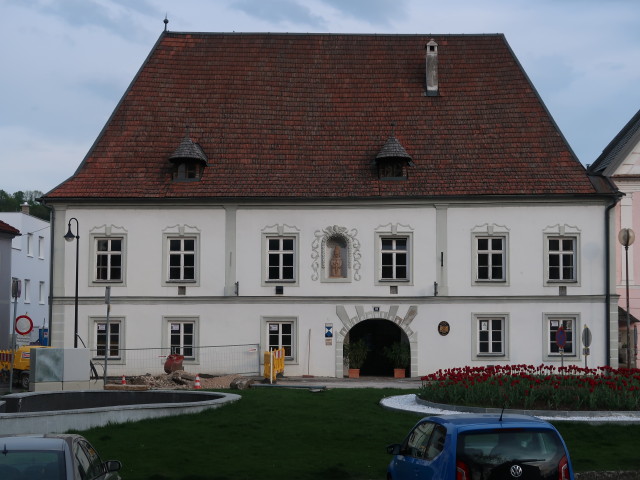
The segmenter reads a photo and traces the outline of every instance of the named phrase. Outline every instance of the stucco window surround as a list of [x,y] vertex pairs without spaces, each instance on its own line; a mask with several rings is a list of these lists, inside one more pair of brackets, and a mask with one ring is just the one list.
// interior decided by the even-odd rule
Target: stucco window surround
[[580,286],[580,261],[581,257],[580,236],[580,231],[576,226],[563,225],[550,226],[544,229],[543,235],[544,247],[544,268],[543,277],[545,286],[555,286],[559,285],[574,286]]
[[502,286],[509,285],[509,230],[506,226],[493,224],[476,225],[472,230],[471,235],[473,268],[472,271],[472,284],[485,286],[489,285]]
[[[110,334],[106,336],[106,317],[102,316],[89,316],[90,342],[90,349],[92,358],[100,361],[104,361],[104,339],[107,338],[107,346],[109,349],[108,362],[115,364],[122,365],[126,363],[125,334],[125,317],[121,316],[109,317],[109,326]],[[99,346],[99,339],[100,341],[100,349]]]
[[542,333],[543,345],[543,360],[561,362],[561,354],[558,346],[556,342],[556,333],[561,325],[565,329],[566,343],[563,356],[573,361],[581,359],[580,320],[580,314],[576,313],[545,313],[543,316],[543,329]]
[[375,282],[376,285],[413,285],[413,229],[410,225],[396,224],[390,224],[378,226],[375,230],[375,236],[374,240],[375,248],[375,269],[376,273]]
[[163,243],[163,271],[162,284],[165,286],[182,285],[199,286],[200,282],[200,250],[201,246],[200,235],[200,231],[196,226],[182,225],[175,225],[164,229],[162,241]]
[[185,357],[184,364],[199,365],[200,349],[200,336],[199,331],[200,319],[196,316],[167,316],[162,318],[162,349],[169,354],[176,353]]
[[[261,350],[266,352],[273,348],[284,347],[286,352],[285,363],[294,364],[299,364],[298,339],[298,317],[292,316],[261,316]],[[263,363],[262,357],[259,362]]]
[[361,279],[360,273],[361,263],[360,243],[357,238],[358,230],[340,226],[334,225],[315,232],[315,238],[312,244],[312,273],[311,277],[313,281],[319,280],[326,283],[347,283],[353,280],[357,281]]
[[[89,276],[91,286],[102,286],[106,284],[116,284],[120,286],[126,286],[127,244],[127,231],[122,227],[111,225],[100,225],[92,228],[89,233],[89,245],[91,258],[90,265],[91,271]],[[119,259],[120,264],[119,268],[120,278],[115,275],[118,270],[116,263]],[[118,242],[120,243],[118,253],[117,246]]]
[[263,228],[261,232],[262,267],[262,286],[272,286],[276,285],[299,286],[299,251],[300,245],[299,230],[297,227],[284,224],[275,224]]
[[509,361],[509,314],[505,313],[474,313],[472,317],[471,331],[472,335],[472,359],[480,361],[494,360]]

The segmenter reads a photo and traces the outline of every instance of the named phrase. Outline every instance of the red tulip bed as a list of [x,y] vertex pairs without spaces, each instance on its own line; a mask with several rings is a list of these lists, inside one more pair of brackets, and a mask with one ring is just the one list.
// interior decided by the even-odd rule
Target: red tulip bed
[[547,365],[494,365],[496,366],[465,367],[440,370],[432,374],[422,377],[422,387],[418,396],[427,401],[444,404],[502,408],[558,410],[606,410],[610,411],[640,410],[640,369],[614,369],[609,367],[585,368],[574,366],[558,367]]

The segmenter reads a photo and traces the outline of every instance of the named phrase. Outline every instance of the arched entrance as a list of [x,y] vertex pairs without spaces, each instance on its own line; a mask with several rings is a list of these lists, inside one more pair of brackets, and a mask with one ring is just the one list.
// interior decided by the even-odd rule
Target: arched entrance
[[[363,338],[370,349],[365,361],[360,371],[360,376],[393,376],[393,372],[394,366],[384,353],[385,347],[389,347],[396,342],[410,343],[405,332],[397,325],[389,320],[379,319],[368,319],[358,323],[350,330],[345,339],[345,343],[355,342]],[[406,376],[410,376],[409,368],[407,368]]]

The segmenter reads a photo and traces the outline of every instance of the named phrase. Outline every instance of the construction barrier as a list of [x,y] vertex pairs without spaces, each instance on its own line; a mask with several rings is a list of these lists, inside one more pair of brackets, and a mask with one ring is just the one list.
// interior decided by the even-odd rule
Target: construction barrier
[[277,375],[280,373],[284,374],[285,358],[285,352],[284,348],[280,348],[269,352],[264,352],[264,378],[269,379],[271,384],[275,380]]

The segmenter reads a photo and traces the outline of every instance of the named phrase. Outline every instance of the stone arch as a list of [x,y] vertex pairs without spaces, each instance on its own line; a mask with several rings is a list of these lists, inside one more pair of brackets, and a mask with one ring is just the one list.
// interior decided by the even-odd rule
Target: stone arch
[[[417,333],[410,328],[411,323],[417,314],[418,308],[416,305],[406,306],[392,305],[376,307],[378,306],[372,306],[365,310],[365,307],[359,305],[346,307],[340,304],[336,309],[337,315],[341,323],[335,330],[336,356],[336,377],[343,377],[345,369],[343,352],[345,341],[353,327],[367,320],[385,320],[394,323],[406,337],[410,347],[410,373],[413,377],[418,375],[418,338]],[[404,311],[404,316],[397,315],[402,308]],[[352,315],[349,315],[348,309],[351,310]]]

